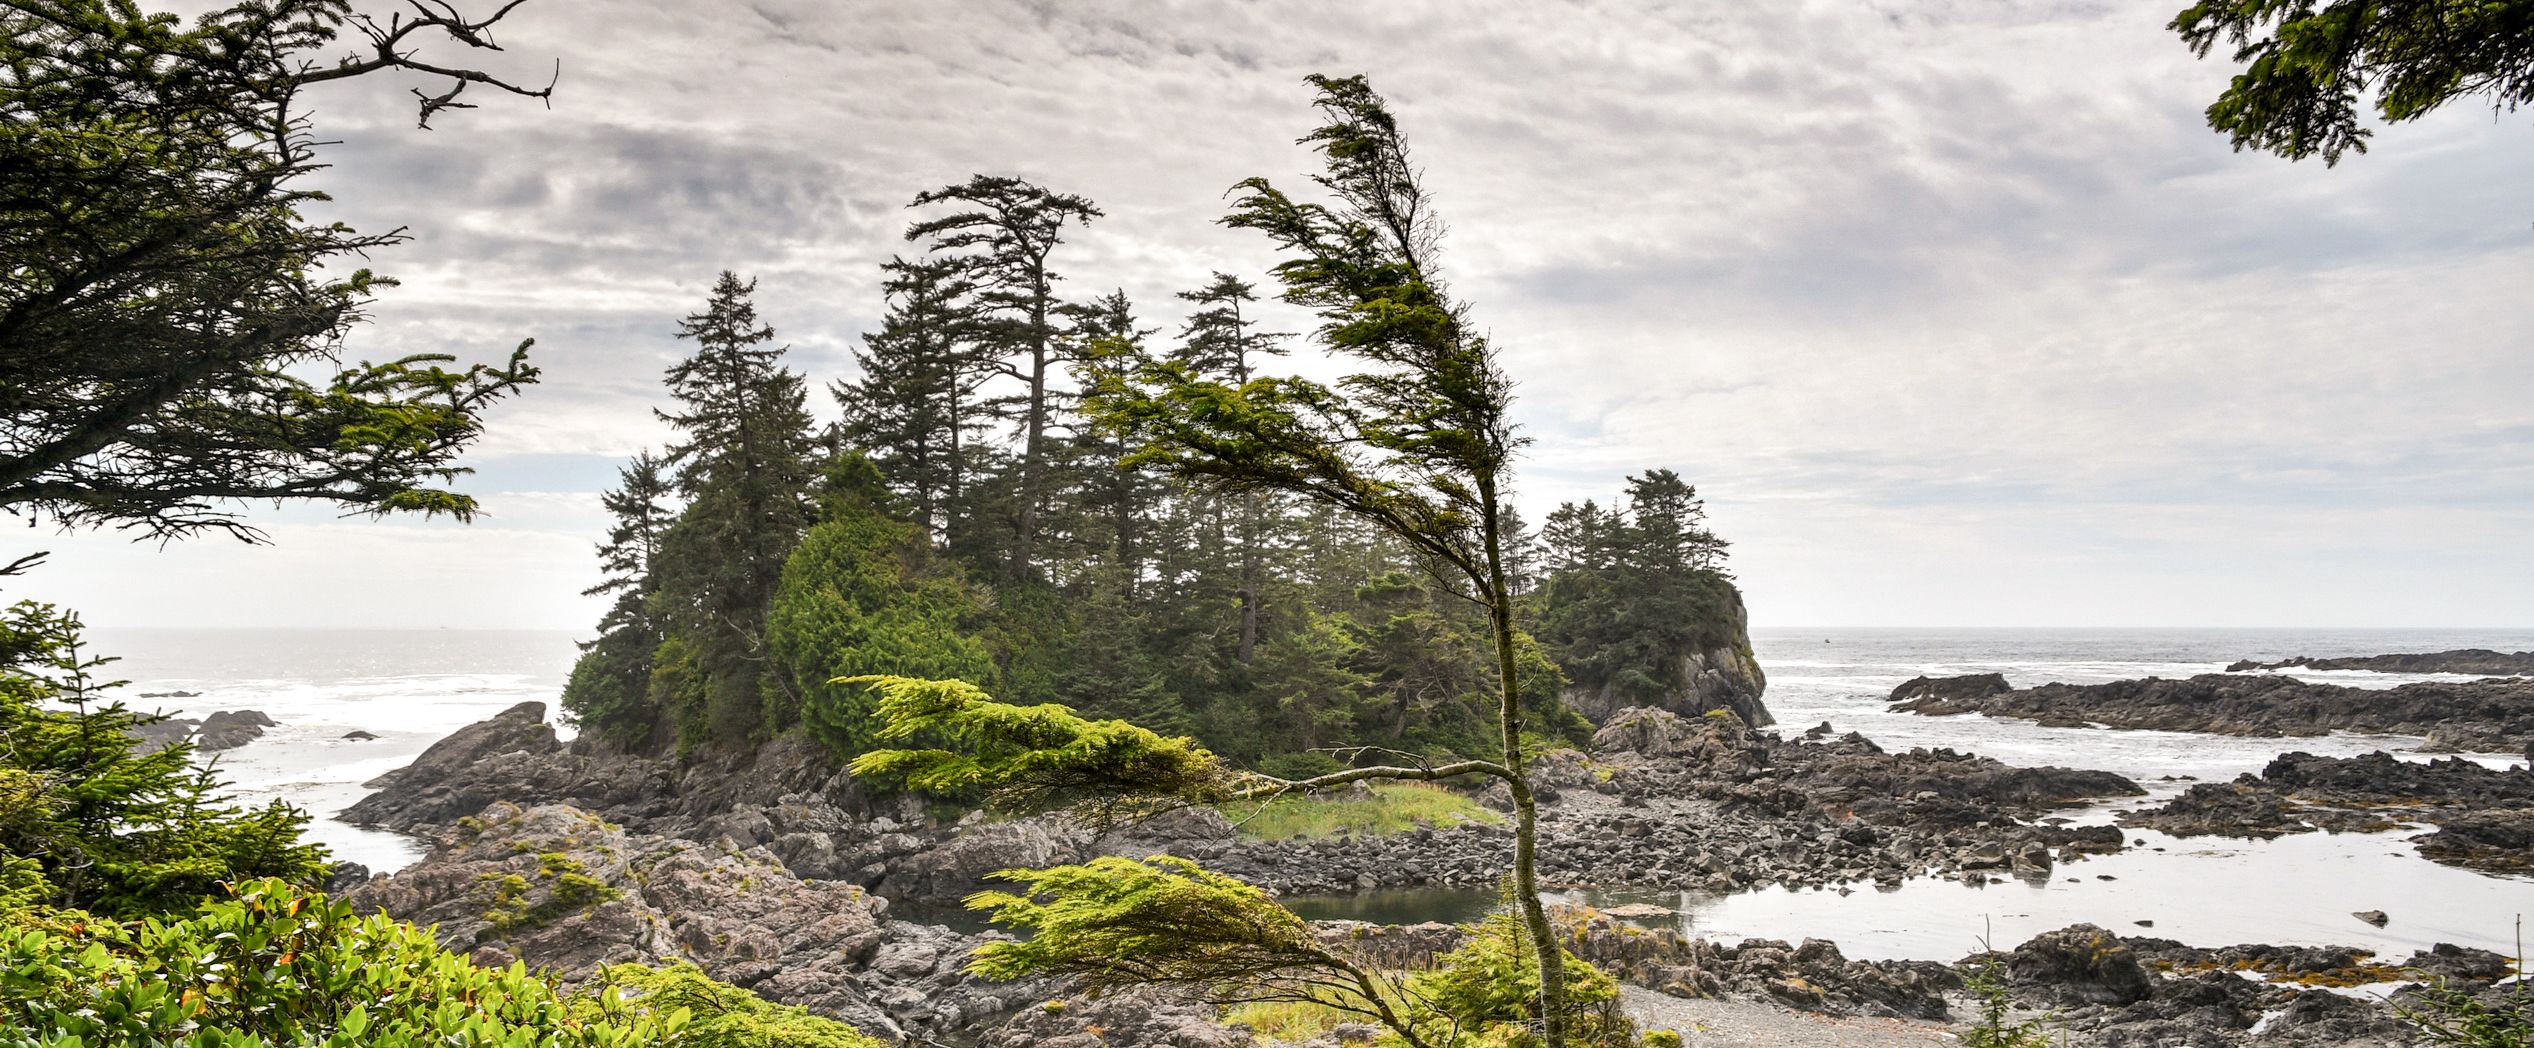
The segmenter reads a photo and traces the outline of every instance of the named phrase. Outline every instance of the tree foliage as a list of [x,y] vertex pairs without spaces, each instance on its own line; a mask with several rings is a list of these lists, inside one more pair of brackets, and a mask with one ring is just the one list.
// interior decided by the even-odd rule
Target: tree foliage
[[2534,1],[2508,0],[2203,0],[2179,12],[2170,26],[2201,57],[2225,44],[2240,71],[2206,114],[2211,128],[2227,133],[2236,148],[2268,151],[2293,160],[2320,155],[2329,166],[2351,151],[2363,153],[2373,132],[2362,124],[2361,108],[2372,98],[2374,113],[2389,124],[2413,120],[2454,101],[2476,97],[2509,111],[2534,100]]
[[139,916],[183,909],[228,881],[275,876],[307,885],[322,880],[326,870],[323,850],[299,839],[308,816],[278,801],[259,809],[228,805],[211,770],[194,765],[189,743],[143,750],[128,732],[153,718],[98,699],[110,683],[93,675],[111,660],[89,657],[82,648],[78,620],[47,605],[23,602],[7,610],[0,627],[15,660],[0,665],[0,897],[16,904],[74,907],[117,916]]
[[1613,692],[1622,704],[1656,704],[1686,688],[1690,655],[1739,644],[1740,598],[1723,569],[1726,544],[1704,526],[1704,507],[1695,490],[1672,471],[1656,469],[1628,479],[1624,505],[1604,510],[1591,501],[1563,504],[1547,516],[1540,536],[1546,577],[1529,602],[1540,636],[1576,685]]
[[[190,26],[122,0],[27,0],[0,11],[0,225],[0,482],[0,512],[67,525],[127,528],[164,539],[212,529],[252,540],[260,534],[237,515],[242,500],[316,500],[368,512],[408,511],[471,518],[477,503],[446,486],[465,472],[454,458],[479,435],[482,411],[536,378],[523,342],[504,364],[455,368],[445,353],[341,366],[342,343],[386,280],[357,265],[365,255],[405,240],[402,231],[366,234],[304,215],[325,197],[303,183],[322,164],[296,98],[305,84],[398,68],[444,75],[456,87],[423,110],[455,106],[456,88],[479,82],[543,98],[544,93],[416,57],[426,37],[485,47],[490,24],[438,6],[387,28],[354,16],[345,0],[260,0],[216,9]],[[366,37],[372,53],[317,63],[348,25]]]

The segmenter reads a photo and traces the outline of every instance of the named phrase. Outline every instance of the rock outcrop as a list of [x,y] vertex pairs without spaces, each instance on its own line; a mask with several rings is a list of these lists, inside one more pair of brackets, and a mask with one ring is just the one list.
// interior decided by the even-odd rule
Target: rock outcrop
[[1045,1000],[1051,989],[1042,983],[979,983],[962,971],[968,954],[981,939],[937,927],[887,919],[888,902],[846,882],[801,881],[768,852],[632,833],[577,807],[496,803],[446,830],[425,859],[394,875],[372,878],[346,894],[351,903],[435,927],[443,944],[488,965],[520,960],[575,981],[610,963],[688,960],[718,979],[851,1023],[869,1033],[891,1039],[969,1033],[989,1025],[1020,1002]]
[[277,723],[258,710],[217,711],[201,719],[169,717],[134,726],[129,733],[143,749],[155,750],[180,742],[189,742],[201,751],[218,751],[236,748],[260,738],[266,728],[277,727]]
[[1679,679],[1685,683],[1675,692],[1651,698],[1624,696],[1614,682],[1571,684],[1561,696],[1566,704],[1599,725],[1623,709],[1636,706],[1651,706],[1692,717],[1714,710],[1728,710],[1755,728],[1776,723],[1763,701],[1766,681],[1748,638],[1747,612],[1737,593],[1732,606],[1730,628],[1722,642],[1704,649],[1679,653]]
[[2534,773],[2521,766],[2501,771],[2467,760],[2405,761],[2383,752],[2342,759],[2293,751],[2276,758],[2258,775],[2246,774],[2229,783],[2198,783],[2167,804],[2123,818],[2123,824],[2159,830],[2179,836],[2210,835],[2266,837],[2314,831],[2377,832],[2416,822],[2436,823],[2436,831],[2413,839],[2423,855],[2435,861],[2488,872],[2534,872]]
[[1948,694],[1926,693],[1895,701],[1893,710],[1939,716],[1974,712],[2060,724],[2100,723],[2112,727],[2271,737],[2323,735],[2334,731],[2418,735],[2440,732],[2453,744],[2481,752],[2518,752],[2534,744],[2534,680],[2508,679],[2450,683],[2425,681],[2389,689],[2368,689],[2307,682],[2271,674],[2206,674],[2179,680],[2149,678],[2091,685],[2050,684],[2001,692]]
[[2534,676],[2534,651],[2509,653],[2486,649],[2458,649],[2435,653],[2393,654],[2359,657],[2316,658],[2301,656],[2275,662],[2239,661],[2228,665],[2226,673],[2304,669],[2323,671],[2364,671],[2402,673],[2444,673],[2481,676]]

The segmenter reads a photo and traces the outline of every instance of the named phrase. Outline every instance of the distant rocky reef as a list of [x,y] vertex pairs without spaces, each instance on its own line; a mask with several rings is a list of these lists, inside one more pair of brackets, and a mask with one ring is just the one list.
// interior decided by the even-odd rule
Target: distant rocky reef
[[2444,673],[2481,676],[2534,676],[2534,651],[2508,653],[2485,649],[2457,649],[2436,653],[2392,654],[2358,657],[2317,658],[2301,656],[2275,662],[2239,661],[2227,666],[2228,673],[2271,670],[2364,671],[2399,673]]
[[2184,679],[2149,678],[2088,685],[2051,683],[2029,688],[2000,688],[2004,681],[1992,674],[1973,677],[1919,678],[1901,686],[1890,695],[1893,711],[1938,716],[1972,713],[2024,719],[2055,726],[2161,730],[2267,737],[2320,736],[2334,731],[2425,736],[2425,749],[2441,752],[2518,753],[2534,746],[2534,680],[2507,679],[2463,682],[2421,682],[2383,690],[2317,683],[2269,674],[2204,674]]
[[2490,873],[2534,874],[2534,772],[2522,766],[2500,771],[2461,758],[2424,762],[2404,761],[2382,752],[2345,759],[2294,752],[2275,758],[2259,775],[2246,774],[2229,783],[2198,783],[2165,805],[2123,818],[2124,826],[2151,828],[2179,836],[2211,835],[2267,838],[2302,832],[2379,832],[2417,823],[2433,823],[2435,829],[2411,838],[2423,856],[2437,862]]
[[261,738],[265,729],[279,726],[268,716],[255,710],[218,711],[200,719],[167,717],[135,726],[130,733],[143,748],[154,750],[181,742],[189,742],[198,750],[217,751],[235,748]]

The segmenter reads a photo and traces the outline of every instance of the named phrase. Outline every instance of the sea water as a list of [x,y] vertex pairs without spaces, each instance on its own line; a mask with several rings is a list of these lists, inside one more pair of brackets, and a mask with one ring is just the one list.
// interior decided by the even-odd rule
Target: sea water
[[[2121,854],[2062,864],[2049,877],[1977,886],[1926,876],[1885,892],[1863,883],[1840,890],[1593,894],[1592,902],[1653,902],[1676,910],[1665,922],[1714,938],[1832,939],[1855,958],[1959,958],[1984,935],[2001,948],[2076,921],[2207,946],[2259,942],[2354,945],[2400,957],[2439,940],[2514,952],[2515,917],[2534,913],[2534,880],[2481,875],[2420,860],[2400,831],[2375,834],[2303,834],[2266,842],[2129,833],[2145,843]],[[2339,735],[2284,739],[2064,728],[1976,716],[1934,718],[1886,712],[1889,691],[1912,676],[2000,672],[2015,686],[2214,673],[2233,660],[2436,651],[2455,648],[2534,649],[2534,630],[2171,630],[1757,628],[1752,635],[1779,730],[1794,733],[1824,721],[1890,748],[1953,747],[2024,765],[2054,764],[2114,771],[2136,780],[2152,794],[2066,813],[2084,823],[2112,820],[2115,810],[2152,805],[2195,782],[2233,778],[2293,749],[2343,757],[2382,749],[2417,760],[2417,738]],[[196,717],[220,709],[258,709],[281,724],[257,741],[219,755],[219,770],[245,800],[286,799],[317,816],[310,833],[342,858],[390,871],[420,855],[421,841],[345,825],[332,816],[366,793],[360,784],[405,763],[446,733],[528,699],[554,704],[576,652],[570,633],[521,631],[99,630],[91,636],[98,653],[123,657],[108,673],[134,682],[121,693],[131,705]],[[1493,901],[1482,894],[1407,891],[1342,900],[1296,900],[1314,916],[1354,915],[1392,920],[1464,919]],[[2372,688],[2447,677],[2297,670],[2296,677]],[[2380,930],[2349,916],[2355,910],[2385,910],[2393,919]],[[182,690],[199,697],[142,699],[136,693]],[[2473,758],[2498,767],[2522,758],[2486,753]],[[355,729],[379,738],[344,740]]]

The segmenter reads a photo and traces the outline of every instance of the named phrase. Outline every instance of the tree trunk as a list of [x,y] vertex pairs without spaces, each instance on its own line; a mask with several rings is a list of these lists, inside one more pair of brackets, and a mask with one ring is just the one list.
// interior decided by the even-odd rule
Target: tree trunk
[[1549,1048],[1563,1048],[1567,1044],[1563,949],[1540,898],[1536,869],[1537,831],[1536,805],[1521,744],[1522,717],[1516,667],[1511,598],[1503,564],[1499,509],[1493,477],[1479,478],[1487,563],[1486,595],[1499,674],[1500,730],[1509,790],[1516,809],[1515,892],[1537,956],[1541,991],[1539,1002],[1544,1044]]
[[1033,543],[1038,524],[1037,490],[1042,463],[1042,442],[1046,419],[1047,373],[1049,350],[1046,328],[1046,317],[1049,297],[1042,268],[1032,302],[1031,322],[1032,340],[1032,366],[1025,424],[1026,434],[1019,481],[1017,523],[1008,571],[1011,578],[1018,580],[1027,578],[1031,561]]

